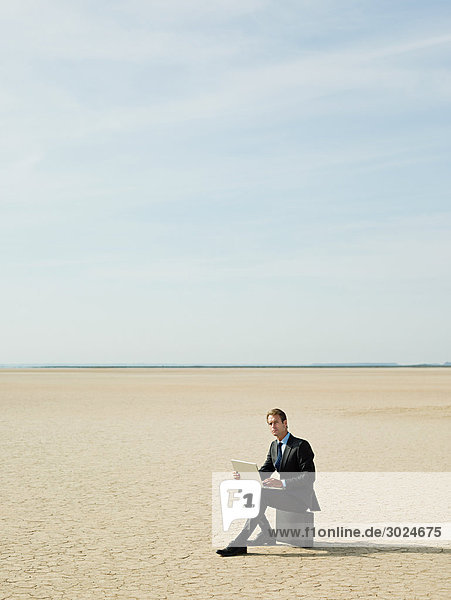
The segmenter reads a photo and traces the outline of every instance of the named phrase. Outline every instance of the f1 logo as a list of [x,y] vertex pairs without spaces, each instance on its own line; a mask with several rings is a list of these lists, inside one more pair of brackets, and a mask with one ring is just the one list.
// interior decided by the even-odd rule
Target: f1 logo
[[222,514],[223,530],[228,531],[231,523],[237,519],[245,519],[252,518],[258,515],[260,506],[261,492],[261,483],[255,480],[227,480],[220,483],[220,491]]

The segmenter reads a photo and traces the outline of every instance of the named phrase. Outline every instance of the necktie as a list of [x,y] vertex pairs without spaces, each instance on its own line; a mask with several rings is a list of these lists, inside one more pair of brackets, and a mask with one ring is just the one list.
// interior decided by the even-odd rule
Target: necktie
[[282,442],[279,442],[278,445],[278,453],[276,461],[274,466],[276,471],[280,471],[279,470],[282,460]]

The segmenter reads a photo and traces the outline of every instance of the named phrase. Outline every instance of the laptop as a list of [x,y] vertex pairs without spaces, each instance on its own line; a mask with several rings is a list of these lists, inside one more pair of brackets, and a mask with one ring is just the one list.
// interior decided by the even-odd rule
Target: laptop
[[[232,462],[233,470],[239,472],[242,479],[249,480],[255,480],[261,483],[262,481],[258,468],[256,463],[232,459],[231,462]],[[283,488],[276,488],[269,486],[261,486],[270,489],[285,489]],[[268,478],[270,475],[268,472]]]

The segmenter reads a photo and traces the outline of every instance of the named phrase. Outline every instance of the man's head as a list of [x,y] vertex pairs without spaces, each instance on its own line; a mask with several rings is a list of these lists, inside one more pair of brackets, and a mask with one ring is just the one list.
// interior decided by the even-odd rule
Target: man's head
[[286,435],[288,431],[287,422],[287,417],[284,411],[280,409],[276,408],[268,411],[266,419],[269,426],[272,434],[277,437],[279,441],[283,439]]

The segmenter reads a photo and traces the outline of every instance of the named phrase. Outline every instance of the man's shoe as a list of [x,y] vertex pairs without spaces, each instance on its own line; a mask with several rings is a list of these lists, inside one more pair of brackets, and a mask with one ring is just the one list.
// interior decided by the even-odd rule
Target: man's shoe
[[271,537],[262,531],[258,534],[254,540],[251,540],[247,542],[249,546],[275,546],[276,544],[276,538]]
[[233,556],[247,554],[247,547],[229,546],[223,549],[219,549],[215,552],[224,557]]

